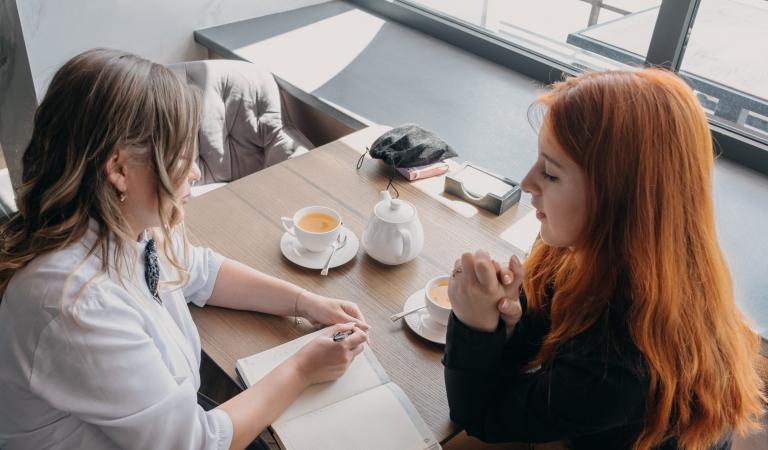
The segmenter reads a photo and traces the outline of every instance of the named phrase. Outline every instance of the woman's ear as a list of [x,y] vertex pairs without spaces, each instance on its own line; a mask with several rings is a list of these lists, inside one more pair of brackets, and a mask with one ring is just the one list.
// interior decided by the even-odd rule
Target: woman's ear
[[108,180],[119,194],[124,194],[127,192],[127,186],[125,168],[125,160],[126,156],[125,151],[118,149],[109,158],[105,168]]

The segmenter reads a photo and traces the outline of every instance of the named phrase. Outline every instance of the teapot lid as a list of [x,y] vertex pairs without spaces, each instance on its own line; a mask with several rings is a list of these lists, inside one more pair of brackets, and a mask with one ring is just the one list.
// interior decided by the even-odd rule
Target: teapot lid
[[406,201],[398,199],[392,199],[384,196],[381,201],[377,203],[374,209],[374,214],[379,218],[388,223],[404,223],[412,220],[416,213],[416,208],[410,203]]

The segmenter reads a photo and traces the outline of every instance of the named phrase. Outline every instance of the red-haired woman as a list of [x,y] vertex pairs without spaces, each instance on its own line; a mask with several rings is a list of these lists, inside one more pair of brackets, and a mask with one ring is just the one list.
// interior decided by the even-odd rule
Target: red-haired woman
[[483,251],[465,254],[456,262],[449,290],[454,309],[448,328],[448,342],[444,358],[446,383],[452,419],[481,440],[540,442],[566,440],[574,449],[686,449],[729,449],[732,431],[745,432],[756,427],[765,401],[762,383],[755,369],[759,341],[734,303],[731,280],[716,238],[711,187],[713,148],[706,118],[691,90],[675,75],[658,69],[589,73],[559,83],[539,101],[543,111],[537,161],[522,182],[541,221],[541,238],[523,266],[515,257],[503,268]]

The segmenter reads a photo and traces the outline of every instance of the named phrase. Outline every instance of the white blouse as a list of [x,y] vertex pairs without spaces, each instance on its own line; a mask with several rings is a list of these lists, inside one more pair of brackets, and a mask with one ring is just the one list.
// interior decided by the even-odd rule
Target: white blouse
[[[0,448],[5,450],[50,448],[63,449],[227,449],[232,441],[232,421],[226,413],[219,410],[205,411],[197,405],[196,393],[200,384],[201,349],[199,336],[190,314],[187,301],[202,307],[211,295],[218,271],[224,258],[211,250],[190,246],[184,262],[190,273],[189,281],[180,289],[161,284],[162,305],[154,300],[145,283],[142,253],[145,243],[136,243],[137,256],[123,271],[124,287],[112,271],[109,275],[101,274],[101,249],[86,259],[89,247],[96,241],[95,221],[83,240],[64,249],[37,257],[12,277],[0,306]],[[161,280],[175,279],[175,274],[161,267]],[[179,256],[182,246],[175,242]]]

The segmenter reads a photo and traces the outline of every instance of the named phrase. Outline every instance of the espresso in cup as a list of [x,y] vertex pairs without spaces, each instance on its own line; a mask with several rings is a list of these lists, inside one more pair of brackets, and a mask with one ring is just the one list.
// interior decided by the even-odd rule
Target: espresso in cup
[[300,218],[297,225],[302,230],[313,233],[322,233],[332,231],[338,226],[339,222],[334,216],[321,212],[312,212],[306,214]]
[[426,308],[430,319],[439,324],[445,326],[448,322],[450,316],[451,308],[450,300],[448,294],[449,276],[439,276],[429,281],[425,287],[425,294]]
[[451,308],[451,304],[448,295],[448,287],[449,281],[446,279],[440,279],[430,288],[428,294],[433,301],[439,305],[447,308]]
[[341,219],[339,213],[330,208],[322,206],[310,206],[301,209],[295,213],[292,218],[286,217],[281,218],[282,225],[287,232],[295,237],[303,248],[312,252],[321,252],[329,249],[331,245],[338,237],[341,231]]

